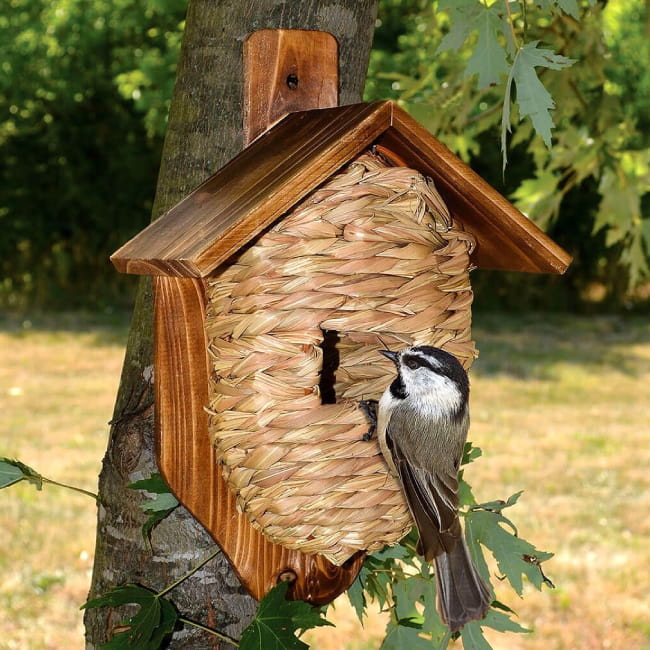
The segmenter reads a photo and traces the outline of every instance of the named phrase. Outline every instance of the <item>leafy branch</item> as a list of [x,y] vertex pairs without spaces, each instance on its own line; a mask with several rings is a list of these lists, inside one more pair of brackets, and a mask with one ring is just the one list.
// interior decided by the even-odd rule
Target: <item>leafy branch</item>
[[328,626],[333,625],[323,617],[323,608],[314,607],[303,601],[291,601],[286,599],[289,582],[280,582],[262,599],[255,617],[249,626],[243,631],[239,644],[240,650],[306,650],[310,647],[297,637],[305,630],[320,626]]
[[214,629],[182,616],[172,601],[168,600],[165,596],[216,556],[221,551],[217,548],[180,578],[158,592],[137,584],[130,584],[114,587],[101,596],[88,600],[81,609],[135,605],[139,607],[136,614],[120,622],[114,629],[114,634],[108,643],[101,645],[102,650],[157,650],[174,630],[179,623],[196,627],[241,650],[307,650],[308,646],[297,637],[307,629],[332,624],[323,618],[322,608],[313,607],[304,601],[292,601],[285,599],[289,583],[281,582],[268,592],[260,603],[255,617],[243,632],[239,641]]
[[98,495],[90,491],[45,477],[29,466],[20,461],[4,457],[0,457],[0,489],[14,485],[22,481],[26,481],[34,485],[37,490],[41,491],[44,484],[49,484],[68,489],[92,498],[99,503],[102,503]]
[[153,499],[150,499],[139,506],[145,513],[150,515],[142,527],[142,534],[144,539],[150,542],[151,533],[155,527],[175,509],[179,506],[179,502],[174,495],[170,492],[169,488],[162,477],[159,473],[154,473],[149,478],[140,480],[130,484],[126,487],[133,489],[146,491],[155,495]]
[[[441,41],[438,52],[452,49],[457,51],[476,33],[475,44],[466,65],[465,76],[477,76],[478,89],[484,89],[499,85],[504,75],[506,79],[503,95],[501,129],[501,148],[504,171],[507,163],[507,135],[511,130],[511,106],[514,96],[520,119],[530,118],[534,129],[549,149],[551,145],[551,131],[554,125],[550,112],[556,107],[553,99],[539,77],[536,68],[559,70],[571,66],[575,61],[550,50],[538,47],[539,41],[524,42],[525,33],[519,38],[516,19],[519,14],[525,15],[525,2],[501,1],[489,5],[475,0],[440,0],[439,9],[448,11],[452,27]],[[577,13],[576,0],[545,0],[540,3],[547,12]],[[513,85],[517,92],[513,94]]]
[[[187,572],[159,591],[134,583],[112,587],[105,593],[86,602],[80,609],[107,607],[137,606],[137,612],[119,623],[113,630],[113,637],[102,646],[102,650],[157,650],[180,623],[195,627],[241,650],[305,650],[309,647],[297,637],[307,629],[330,624],[323,616],[323,610],[301,601],[290,601],[285,598],[289,583],[282,582],[275,587],[261,600],[257,613],[238,641],[219,631],[183,616],[167,595],[218,555],[221,551],[218,547]],[[149,517],[142,526],[142,536],[150,541],[152,529],[180,505],[158,472],[149,477],[132,483],[126,487],[154,494],[140,506]],[[52,484],[84,494],[99,502],[98,496],[86,490],[46,478],[21,461],[0,457],[0,490],[25,480],[41,491],[43,484]]]
[[129,584],[113,587],[103,595],[88,600],[80,609],[104,607],[118,607],[126,605],[137,605],[139,608],[136,614],[122,621],[114,630],[114,634],[110,641],[102,645],[102,650],[157,650],[168,635],[172,633],[178,622],[197,627],[234,646],[239,645],[234,639],[216,630],[190,620],[181,616],[173,603],[163,597],[192,575],[220,553],[220,549],[217,548],[181,577],[160,591],[156,592],[146,587],[136,584]]
[[[385,9],[377,34],[379,44],[372,57],[366,95],[369,100],[393,98],[466,162],[479,166],[492,185],[502,182],[493,161],[499,156],[503,164],[517,162],[505,184],[520,210],[544,229],[555,225],[554,236],[575,258],[571,292],[598,284],[606,289],[605,299],[629,306],[644,299],[636,290],[650,275],[650,221],[648,147],[650,129],[647,61],[650,47],[644,26],[647,22],[647,3],[642,0],[606,3],[582,0],[442,0],[425,6],[407,21]],[[388,9],[395,1],[381,0]]]
[[[238,641],[208,626],[184,617],[166,596],[221,552],[217,548],[187,572],[158,592],[137,584],[115,586],[104,594],[85,603],[81,609],[101,607],[117,607],[125,605],[135,605],[140,608],[135,615],[121,622],[115,629],[111,640],[102,646],[102,650],[156,650],[179,623],[195,627],[241,650],[255,650],[261,648],[272,650],[304,650],[309,647],[298,639],[298,635],[307,629],[322,625],[332,625],[322,617],[322,610],[301,601],[286,601],[287,583],[281,583],[269,591],[260,603],[257,613]],[[150,515],[141,528],[144,539],[149,540],[154,527],[174,510],[179,504],[160,474],[155,472],[148,478],[131,483],[126,487],[151,493],[155,496],[140,505],[143,511]]]
[[551,131],[554,126],[550,111],[556,107],[553,99],[537,75],[536,67],[558,70],[572,65],[575,61],[546,49],[538,49],[539,41],[534,41],[525,45],[516,51],[506,84],[501,126],[501,147],[504,171],[507,163],[507,153],[506,136],[511,131],[510,124],[510,108],[513,82],[517,90],[517,101],[520,117],[530,117],[534,129],[544,142],[547,148],[551,148]]
[[[429,566],[415,552],[417,533],[415,529],[397,546],[385,548],[367,558],[359,575],[348,591],[348,597],[360,621],[362,621],[369,601],[377,601],[382,611],[388,611],[390,616],[381,650],[447,648],[452,639],[460,637],[466,649],[489,650],[490,646],[484,637],[483,629],[490,628],[503,632],[525,633],[529,631],[512,619],[513,611],[501,602],[493,601],[491,609],[484,620],[467,624],[460,633],[451,634],[437,612],[435,577]],[[483,578],[491,585],[490,573],[482,548],[489,550],[495,559],[502,580],[506,580],[518,595],[522,594],[524,576],[540,590],[542,585],[553,586],[541,569],[541,564],[551,557],[551,553],[540,551],[527,541],[519,538],[516,527],[502,512],[518,503],[520,492],[505,500],[477,503],[468,484],[461,479],[460,495],[467,543],[474,561]],[[462,464],[470,463],[481,455],[481,450],[467,443]]]
[[[382,609],[391,613],[381,650],[438,648],[444,650],[452,639],[460,636],[466,648],[490,650],[482,628],[521,633],[528,631],[511,619],[512,610],[496,600],[484,621],[470,623],[453,636],[441,620],[436,608],[435,577],[429,566],[416,553],[417,532],[414,528],[399,545],[383,549],[367,558],[359,575],[348,591],[348,597],[361,622],[369,600],[378,602]],[[307,650],[308,646],[298,638],[307,629],[331,624],[323,616],[323,610],[301,601],[286,600],[287,583],[279,583],[262,599],[255,617],[238,641],[212,628],[182,616],[167,595],[211,560],[221,551],[217,548],[184,574],[159,591],[133,583],[111,587],[105,594],[88,600],[81,608],[136,606],[138,611],[118,624],[110,641],[102,646],[102,650],[157,650],[180,623],[196,627],[242,650]],[[553,555],[537,549],[519,536],[516,527],[502,512],[515,505],[522,493],[514,494],[505,501],[495,501],[478,504],[461,473],[460,496],[468,546],[478,569],[485,580],[490,584],[490,573],[481,547],[488,549],[494,557],[502,579],[507,580],[517,594],[522,595],[524,575],[537,589],[554,584],[544,575],[541,564]],[[149,539],[153,528],[179,505],[159,473],[128,485],[155,495],[140,506],[150,516],[142,527],[143,538]],[[90,492],[46,478],[20,461],[0,457],[0,489],[26,480],[40,490],[45,482],[57,485],[97,498]],[[482,456],[482,451],[468,443],[464,449],[463,466]]]

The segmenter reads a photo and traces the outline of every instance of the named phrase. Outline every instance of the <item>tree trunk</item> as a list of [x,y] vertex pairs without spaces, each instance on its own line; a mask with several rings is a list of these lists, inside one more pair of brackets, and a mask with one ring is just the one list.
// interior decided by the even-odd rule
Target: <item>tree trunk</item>
[[[360,101],[365,78],[378,0],[304,0],[292,3],[275,0],[190,0],[152,217],[156,218],[240,151],[242,144],[242,41],[249,32],[262,28],[313,29],[328,31],[337,38],[340,48],[340,96],[342,104]],[[99,480],[99,493],[103,503],[99,509],[95,561],[90,594],[92,598],[117,585],[134,582],[159,590],[187,572],[214,548],[214,541],[182,507],[177,509],[152,532],[151,546],[142,539],[141,528],[145,516],[140,508],[141,494],[125,486],[157,471],[154,446],[152,354],[152,296],[150,280],[144,279],[139,288],[107,450]],[[237,638],[256,610],[256,602],[246,593],[222,554],[169,594],[184,617],[206,624]],[[85,617],[87,648],[97,648],[110,638],[112,629],[124,614],[101,608],[86,610]],[[214,637],[189,626],[174,632],[169,648],[220,648]]]

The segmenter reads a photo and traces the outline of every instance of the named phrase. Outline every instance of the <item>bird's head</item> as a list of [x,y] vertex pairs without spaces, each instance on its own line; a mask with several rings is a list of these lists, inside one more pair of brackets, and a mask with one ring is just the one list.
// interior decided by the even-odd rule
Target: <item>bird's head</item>
[[441,349],[430,346],[414,346],[395,352],[387,350],[379,351],[395,363],[401,384],[407,396],[423,400],[423,407],[427,401],[435,403],[436,407],[451,411],[455,411],[466,404],[469,396],[469,381],[465,371],[457,359],[451,354]]

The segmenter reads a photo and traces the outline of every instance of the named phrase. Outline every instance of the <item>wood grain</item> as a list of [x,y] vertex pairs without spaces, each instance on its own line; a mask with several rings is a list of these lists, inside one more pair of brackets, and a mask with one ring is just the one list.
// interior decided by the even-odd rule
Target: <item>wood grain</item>
[[[335,566],[320,556],[308,555],[273,544],[253,527],[245,516],[238,512],[235,500],[222,477],[215,451],[209,439],[207,414],[209,367],[205,326],[206,293],[203,281],[197,278],[154,277],[154,359],[158,466],[167,483],[179,500],[210,533],[225,553],[244,586],[258,601],[280,580],[291,580],[290,596],[318,604],[328,603],[350,586],[360,569],[365,555],[359,552],[341,567]],[[329,35],[318,32],[264,30],[249,37],[248,56],[257,59],[255,64],[247,68],[259,82],[266,66],[267,73],[280,82],[284,71],[297,69],[304,84],[299,100],[301,108],[315,108],[332,101],[331,78],[337,79],[336,41]],[[269,83],[255,103],[249,98],[244,128],[246,133],[251,132],[246,120],[253,117],[257,128],[278,111],[285,114],[281,84]],[[225,174],[217,194],[234,188],[233,205],[242,202],[236,172],[229,176]],[[320,83],[308,83],[307,74],[317,73],[331,80],[326,83],[327,92],[322,92]],[[326,56],[317,64],[320,44],[327,50]],[[202,198],[188,207],[192,211],[200,211]],[[262,179],[274,170],[260,169]],[[249,84],[248,92],[254,92],[254,84]],[[177,227],[186,227],[182,218]],[[274,66],[274,56],[281,61]]]
[[201,280],[158,276],[154,281],[155,300],[154,305],[154,357],[157,451],[159,469],[176,497],[211,534],[227,556],[245,587],[258,600],[282,578],[295,578],[290,591],[292,596],[317,604],[328,603],[346,589],[356,577],[364,558],[363,554],[356,555],[342,567],[336,567],[320,557],[289,550],[271,543],[251,526],[247,518],[237,511],[234,499],[223,480],[208,433],[207,415],[204,409],[208,402],[208,364],[204,325],[205,315],[205,290]]
[[221,263],[278,218],[359,152],[368,147],[390,124],[392,111],[389,102],[310,111],[291,114],[245,149],[224,167],[159,219],[147,227],[116,252],[111,259],[118,270],[131,273],[205,277]]
[[312,109],[338,106],[338,44],[333,35],[322,31],[264,29],[252,33],[245,39],[243,51],[244,63],[244,144],[249,144],[287,113]]
[[439,191],[457,219],[477,237],[478,245],[473,260],[480,268],[550,273],[563,273],[572,259],[533,223],[405,112],[390,101],[295,113],[287,116],[162,217],[125,244],[111,258],[118,270],[134,273],[203,277],[272,223],[342,166],[374,143],[382,145],[411,167],[434,178]]

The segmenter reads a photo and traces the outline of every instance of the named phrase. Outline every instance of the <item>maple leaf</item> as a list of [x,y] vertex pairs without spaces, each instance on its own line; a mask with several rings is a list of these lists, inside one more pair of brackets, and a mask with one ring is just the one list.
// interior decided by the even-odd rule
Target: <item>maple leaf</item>
[[297,635],[310,628],[332,624],[322,617],[322,609],[314,607],[303,601],[292,601],[285,599],[289,583],[281,582],[267,593],[260,603],[256,616],[249,626],[243,631],[239,644],[240,650],[307,650],[309,646],[300,640]]
[[123,621],[114,635],[109,642],[101,646],[102,650],[158,650],[166,636],[172,632],[178,620],[178,614],[173,604],[154,592],[139,585],[133,584],[113,587],[103,595],[88,601],[83,605],[82,609],[102,607],[117,607],[129,604],[139,605],[139,611],[133,616]]

